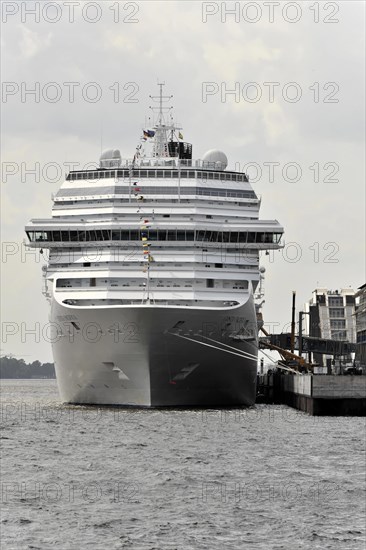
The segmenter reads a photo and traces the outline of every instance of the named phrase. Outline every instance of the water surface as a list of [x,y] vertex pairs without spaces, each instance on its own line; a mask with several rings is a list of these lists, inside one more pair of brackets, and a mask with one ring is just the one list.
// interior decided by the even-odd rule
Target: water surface
[[320,549],[365,550],[365,419],[352,417],[312,417],[284,406],[259,406],[248,409],[213,410],[141,410],[66,406],[60,403],[55,380],[1,380],[2,458],[2,487],[1,548],[5,550],[48,549],[75,550],[79,549],[194,550],[223,550],[241,549],[269,550]]

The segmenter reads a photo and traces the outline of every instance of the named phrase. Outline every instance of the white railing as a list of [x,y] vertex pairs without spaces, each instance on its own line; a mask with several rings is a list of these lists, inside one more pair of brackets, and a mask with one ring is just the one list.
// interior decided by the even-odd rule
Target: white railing
[[142,157],[133,161],[133,159],[110,159],[110,164],[106,165],[104,160],[103,168],[110,169],[134,168],[155,167],[169,168],[174,167],[181,167],[217,170],[223,171],[224,169],[221,162],[211,162],[200,159],[181,159],[178,157],[169,157],[147,158]]

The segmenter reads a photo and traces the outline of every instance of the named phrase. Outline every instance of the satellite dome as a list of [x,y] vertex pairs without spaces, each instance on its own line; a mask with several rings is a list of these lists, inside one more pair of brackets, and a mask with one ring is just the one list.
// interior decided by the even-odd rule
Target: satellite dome
[[117,149],[108,149],[104,151],[103,152],[100,157],[100,167],[103,168],[119,167],[121,164],[121,154],[119,150]]
[[224,152],[216,149],[213,149],[208,151],[203,155],[202,159],[205,166],[209,168],[213,168],[219,170],[225,170],[228,164],[228,159]]

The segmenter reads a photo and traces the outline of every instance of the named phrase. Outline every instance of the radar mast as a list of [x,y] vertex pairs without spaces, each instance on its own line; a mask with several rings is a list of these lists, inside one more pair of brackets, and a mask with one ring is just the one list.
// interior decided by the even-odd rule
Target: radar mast
[[175,130],[181,130],[181,128],[177,127],[171,119],[170,124],[166,122],[166,118],[165,115],[171,111],[173,107],[164,105],[172,99],[172,95],[169,96],[163,95],[163,86],[165,86],[165,82],[158,82],[159,90],[159,96],[148,96],[159,106],[150,106],[150,108],[155,115],[155,123],[153,127],[155,132],[152,155],[156,158],[163,158],[170,157],[168,141],[169,134],[172,140]]

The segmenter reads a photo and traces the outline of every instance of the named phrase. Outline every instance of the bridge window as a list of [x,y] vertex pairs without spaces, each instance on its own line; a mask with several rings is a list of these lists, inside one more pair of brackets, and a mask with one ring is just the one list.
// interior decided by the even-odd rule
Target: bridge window
[[[130,229],[96,229],[82,230],[28,231],[27,234],[31,242],[89,242],[102,241],[100,242],[117,241],[140,241],[143,235],[152,241],[194,241],[215,243],[217,242],[237,244],[235,243],[275,243],[280,240],[281,234],[258,232],[249,232],[198,230],[163,229],[155,230],[148,229],[144,230]],[[343,305],[343,299],[340,297],[334,299],[338,301],[333,303],[329,297],[329,305]]]

